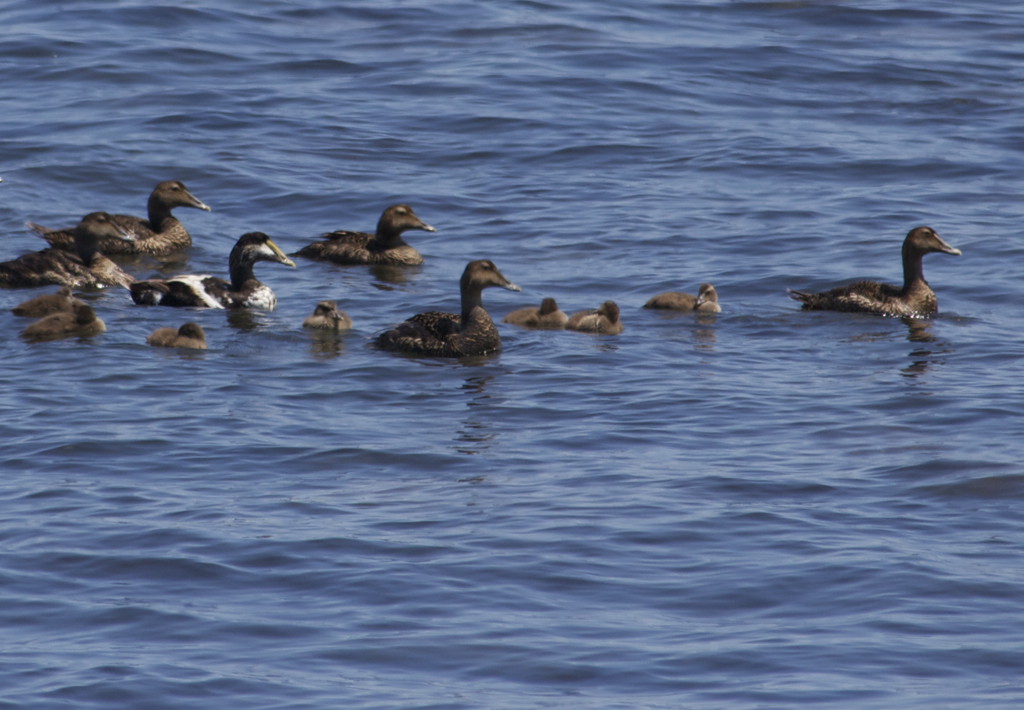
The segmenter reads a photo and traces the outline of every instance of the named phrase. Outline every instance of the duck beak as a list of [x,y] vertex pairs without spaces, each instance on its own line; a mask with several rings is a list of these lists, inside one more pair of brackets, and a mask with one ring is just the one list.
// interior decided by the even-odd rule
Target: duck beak
[[952,247],[937,235],[934,235],[939,245],[939,251],[949,254],[954,255],[961,255],[962,253],[959,249]]
[[206,211],[211,211],[211,208],[199,200],[190,192],[186,188],[186,194],[190,201],[187,206],[192,207]]
[[431,232],[436,232],[437,230],[433,227],[421,221],[417,228],[424,231]]
[[270,247],[277,257],[278,262],[295,268],[296,266],[294,262],[288,258],[274,242],[268,239],[266,243]]
[[132,232],[128,231],[123,227],[112,220],[109,223],[116,233],[118,237],[124,241],[132,242],[136,240],[136,235]]
[[516,284],[509,282],[504,283],[506,284],[502,284],[502,287],[508,290],[517,292],[521,292],[522,289]]

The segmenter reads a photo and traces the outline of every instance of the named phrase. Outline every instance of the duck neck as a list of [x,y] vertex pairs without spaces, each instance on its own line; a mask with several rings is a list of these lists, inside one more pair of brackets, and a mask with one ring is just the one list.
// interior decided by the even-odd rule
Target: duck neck
[[908,292],[917,285],[921,283],[927,283],[923,276],[923,266],[922,268],[923,255],[919,252],[905,248],[904,247],[903,258],[904,284],[903,289],[904,293]]
[[148,204],[148,217],[152,229],[158,232],[163,231],[162,226],[164,221],[172,218],[171,209],[164,204],[157,196],[151,194]]
[[461,318],[464,325],[469,322],[473,310],[477,308],[482,308],[482,288],[469,285],[462,289],[461,298],[462,309]]
[[374,239],[378,246],[381,250],[390,249],[406,245],[401,236],[402,231],[386,224],[378,223]]
[[252,263],[243,262],[232,264],[230,268],[230,278],[233,291],[240,291],[246,282],[250,280],[255,280],[254,272]]
[[99,247],[97,240],[90,237],[79,236],[77,233],[74,240],[75,249],[82,262],[87,265],[90,264],[94,257],[101,253]]

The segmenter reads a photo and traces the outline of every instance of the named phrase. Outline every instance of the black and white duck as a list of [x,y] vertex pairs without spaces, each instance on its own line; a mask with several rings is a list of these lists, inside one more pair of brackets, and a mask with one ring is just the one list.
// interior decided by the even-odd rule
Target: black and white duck
[[255,278],[253,268],[255,262],[266,261],[279,263],[294,267],[295,265],[265,233],[251,232],[239,238],[229,255],[230,281],[209,275],[183,275],[165,279],[150,279],[136,282],[129,286],[134,303],[141,305],[157,305],[175,307],[236,308],[254,308],[273,311],[278,301],[272,290]]

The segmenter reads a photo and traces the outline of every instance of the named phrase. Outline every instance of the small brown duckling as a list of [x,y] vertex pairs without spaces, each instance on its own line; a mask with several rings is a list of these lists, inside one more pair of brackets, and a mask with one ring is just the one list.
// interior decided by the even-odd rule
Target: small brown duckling
[[146,340],[147,344],[158,347],[203,349],[207,349],[205,334],[201,326],[193,322],[188,322],[176,329],[165,327],[156,329]]
[[105,331],[105,324],[96,315],[91,307],[79,301],[73,304],[71,310],[51,314],[28,326],[20,333],[24,337],[30,339],[44,340],[71,337],[88,337],[96,335]]
[[566,329],[607,335],[618,335],[624,330],[619,317],[619,307],[612,301],[606,301],[597,309],[585,310],[574,313],[566,323]]
[[74,302],[83,303],[72,296],[72,289],[64,284],[56,293],[38,296],[22,303],[10,309],[15,316],[40,318],[54,313],[70,311]]
[[563,329],[568,319],[565,313],[559,309],[554,298],[544,298],[539,308],[529,307],[515,310],[506,315],[502,322],[533,329]]
[[352,322],[345,312],[338,310],[335,301],[319,301],[312,315],[306,317],[303,323],[303,327],[307,328],[325,330],[343,330],[352,328]]
[[701,283],[696,297],[690,294],[675,292],[667,292],[656,295],[647,301],[643,307],[650,309],[666,309],[684,311],[694,311],[712,313],[717,313],[721,312],[716,291],[710,283]]

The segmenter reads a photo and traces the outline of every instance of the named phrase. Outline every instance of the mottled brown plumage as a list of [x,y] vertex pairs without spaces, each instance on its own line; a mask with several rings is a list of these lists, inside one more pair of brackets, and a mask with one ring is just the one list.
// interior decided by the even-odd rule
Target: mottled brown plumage
[[612,301],[606,301],[597,309],[593,309],[576,312],[569,319],[566,324],[566,329],[605,335],[618,335],[624,330],[619,317],[619,307]]
[[176,307],[233,308],[251,307],[274,311],[277,301],[271,289],[257,280],[254,275],[253,266],[257,261],[270,261],[295,266],[265,233],[251,232],[239,238],[229,256],[230,282],[210,275],[184,275],[166,279],[153,279],[135,282],[130,288],[134,303],[141,305],[156,305]]
[[91,307],[79,301],[74,304],[71,310],[51,314],[28,326],[20,334],[27,339],[36,340],[46,340],[70,337],[89,337],[105,331],[105,324],[95,314]]
[[374,234],[342,230],[324,234],[321,241],[308,245],[292,255],[344,265],[377,264],[403,266],[423,264],[422,256],[402,239],[402,233],[412,228],[430,232],[437,232],[434,228],[420,220],[408,205],[400,204],[385,208]]
[[[100,247],[105,254],[141,254],[164,255],[185,249],[192,244],[191,237],[185,228],[170,212],[176,207],[189,207],[210,211],[209,207],[194,197],[181,181],[166,181],[158,184],[149,197],[148,206],[148,219],[127,215],[112,215],[111,219],[132,236],[131,240],[108,238],[101,240]],[[27,226],[48,241],[52,247],[65,250],[73,250],[73,229],[50,230],[37,224],[26,222]]]
[[127,233],[104,212],[96,212],[85,216],[74,231],[76,253],[50,248],[23,255],[17,259],[0,263],[0,287],[11,288],[30,288],[53,284],[60,284],[78,288],[110,286],[118,285],[126,287],[135,280],[102,254],[99,245],[100,241],[111,239],[127,239]]
[[345,312],[338,310],[335,301],[321,301],[316,306],[314,312],[303,320],[303,327],[321,330],[344,330],[352,327],[352,321]]
[[147,344],[158,347],[202,349],[207,349],[205,333],[199,324],[192,322],[188,322],[176,329],[164,327],[156,329],[146,340]]
[[934,293],[923,277],[922,259],[925,254],[939,252],[960,256],[960,250],[952,247],[939,237],[931,228],[922,226],[911,229],[903,243],[902,252],[904,283],[902,287],[868,281],[862,281],[820,293],[811,293],[789,290],[790,297],[802,302],[803,310],[826,310],[848,312],[859,312],[901,317],[925,317],[937,312],[937,301]]
[[711,313],[717,313],[721,311],[718,301],[717,292],[711,284],[702,282],[699,286],[698,296],[677,292],[667,292],[656,295],[647,301],[643,307],[650,309],[666,309],[684,311],[693,311]]
[[507,280],[490,260],[479,260],[468,263],[460,281],[461,301],[462,307],[460,315],[440,312],[426,312],[413,317],[377,337],[376,344],[380,349],[430,357],[460,357],[489,354],[500,350],[501,342],[497,328],[482,306],[481,294],[484,288],[497,286],[514,291],[521,291],[519,287]]
[[532,329],[563,329],[568,319],[565,313],[559,310],[555,298],[544,298],[539,308],[530,307],[515,310],[506,315],[503,322]]

